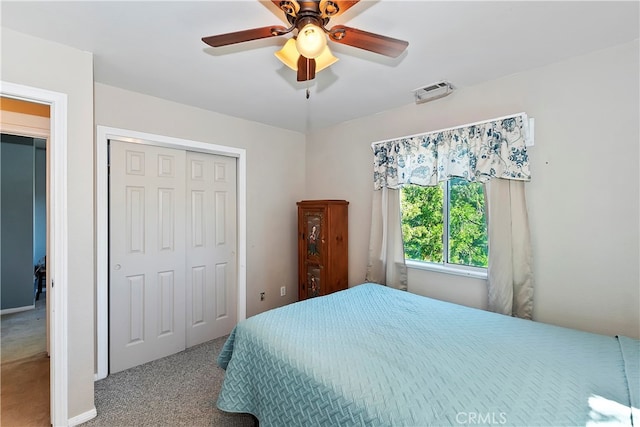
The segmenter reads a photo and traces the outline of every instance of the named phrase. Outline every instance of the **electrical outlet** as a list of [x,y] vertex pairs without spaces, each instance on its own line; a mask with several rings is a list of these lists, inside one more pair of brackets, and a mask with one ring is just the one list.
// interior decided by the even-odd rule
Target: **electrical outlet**
[[283,285],[280,289],[280,295],[281,297],[286,295],[286,287],[284,286]]
[[260,301],[264,301],[265,297],[265,292],[260,292]]

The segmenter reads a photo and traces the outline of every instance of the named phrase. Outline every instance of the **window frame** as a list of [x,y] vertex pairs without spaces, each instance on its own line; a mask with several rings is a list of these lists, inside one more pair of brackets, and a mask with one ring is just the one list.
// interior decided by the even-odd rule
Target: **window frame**
[[447,180],[441,188],[444,193],[443,196],[443,253],[443,262],[439,263],[428,261],[417,260],[405,258],[405,263],[407,267],[415,269],[456,275],[473,278],[484,279],[488,279],[488,268],[457,264],[450,263],[448,262],[450,226],[449,222],[450,200],[450,185],[451,181]]

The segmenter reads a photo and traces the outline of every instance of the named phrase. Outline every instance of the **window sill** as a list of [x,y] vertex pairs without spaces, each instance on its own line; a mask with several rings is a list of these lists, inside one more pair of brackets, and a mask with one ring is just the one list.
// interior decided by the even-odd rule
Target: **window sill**
[[479,279],[487,279],[488,274],[486,269],[475,268],[471,269],[472,268],[455,267],[450,265],[446,265],[423,262],[411,260],[406,260],[406,267],[421,270],[433,271],[448,274],[450,274]]

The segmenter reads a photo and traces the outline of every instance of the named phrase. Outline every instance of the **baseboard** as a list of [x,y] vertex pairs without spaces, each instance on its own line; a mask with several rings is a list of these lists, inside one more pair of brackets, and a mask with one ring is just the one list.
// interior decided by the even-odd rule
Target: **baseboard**
[[35,309],[35,304],[33,304],[33,305],[6,309],[0,310],[0,315],[15,313]]
[[68,426],[71,427],[79,425],[88,421],[96,417],[97,415],[97,411],[95,407],[91,409],[91,410],[71,418],[68,421]]

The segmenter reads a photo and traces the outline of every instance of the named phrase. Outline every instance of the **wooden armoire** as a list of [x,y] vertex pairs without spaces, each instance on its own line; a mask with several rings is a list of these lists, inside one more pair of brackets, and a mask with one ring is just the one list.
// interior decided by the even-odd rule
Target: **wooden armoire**
[[298,294],[299,300],[325,295],[348,288],[348,206],[349,202],[344,200],[305,200],[297,203],[298,209]]

